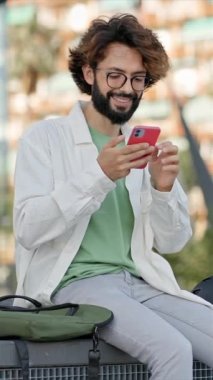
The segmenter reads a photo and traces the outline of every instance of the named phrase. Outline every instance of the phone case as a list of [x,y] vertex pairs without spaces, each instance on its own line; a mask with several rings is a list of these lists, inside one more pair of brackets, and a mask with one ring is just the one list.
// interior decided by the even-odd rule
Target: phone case
[[[160,128],[161,127],[153,126],[135,126],[132,131],[128,141],[128,145],[130,145],[145,142],[149,143],[149,145],[155,146],[156,143],[161,131]],[[144,165],[139,168],[145,168],[147,164]]]
[[160,128],[156,126],[157,127],[151,126],[135,126],[132,131],[128,141],[128,145],[140,143],[145,142],[150,143],[148,144],[154,146],[156,143],[160,133]]

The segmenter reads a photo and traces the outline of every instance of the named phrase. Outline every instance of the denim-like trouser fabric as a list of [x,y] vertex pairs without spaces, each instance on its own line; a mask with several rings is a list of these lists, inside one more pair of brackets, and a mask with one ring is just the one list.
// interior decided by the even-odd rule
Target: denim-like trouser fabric
[[101,338],[107,342],[126,352],[140,361],[147,364],[151,372],[151,380],[192,380],[192,363],[193,357],[213,367],[213,309],[203,305],[163,293],[151,287],[141,279],[135,277],[126,271],[116,274],[106,274],[75,281],[58,292],[53,298],[53,302],[57,303],[68,302],[93,304],[106,307],[114,312],[114,320],[101,331]]

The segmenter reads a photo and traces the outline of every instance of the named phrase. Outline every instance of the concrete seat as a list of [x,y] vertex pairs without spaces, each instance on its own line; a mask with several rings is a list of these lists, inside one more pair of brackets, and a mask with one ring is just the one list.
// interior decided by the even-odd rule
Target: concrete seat
[[[88,338],[86,339],[76,339],[68,342],[40,343],[28,342],[30,373],[29,380],[87,380],[88,351],[92,348],[92,340]],[[123,352],[101,341],[100,342],[100,349],[101,355],[100,380],[148,380],[150,375],[147,369],[147,367]],[[15,345],[13,340],[0,340],[0,379],[5,380],[22,380],[22,374],[20,366],[20,362]],[[209,368],[205,365],[197,361],[194,361],[194,380],[213,380],[213,369]]]

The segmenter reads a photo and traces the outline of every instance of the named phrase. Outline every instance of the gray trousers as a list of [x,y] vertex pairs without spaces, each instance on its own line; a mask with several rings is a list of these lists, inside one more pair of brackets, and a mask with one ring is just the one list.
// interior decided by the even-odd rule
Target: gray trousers
[[59,291],[53,298],[53,302],[57,303],[66,302],[93,304],[106,307],[114,312],[114,320],[100,332],[102,339],[127,353],[141,362],[147,364],[150,371],[152,380],[192,380],[192,365],[193,357],[213,368],[213,310],[203,305],[163,293],[153,288],[142,280],[133,276],[125,270],[118,274],[106,274],[76,281]]

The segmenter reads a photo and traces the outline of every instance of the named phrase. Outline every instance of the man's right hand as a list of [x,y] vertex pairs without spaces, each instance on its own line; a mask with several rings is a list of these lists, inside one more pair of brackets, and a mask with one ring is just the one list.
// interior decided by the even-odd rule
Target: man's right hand
[[100,152],[98,156],[97,160],[101,168],[106,175],[113,181],[126,177],[129,173],[132,168],[138,168],[143,165],[150,161],[155,148],[146,143],[142,143],[131,145],[126,145],[121,147],[117,146],[126,138],[122,135],[111,139],[103,148]]

